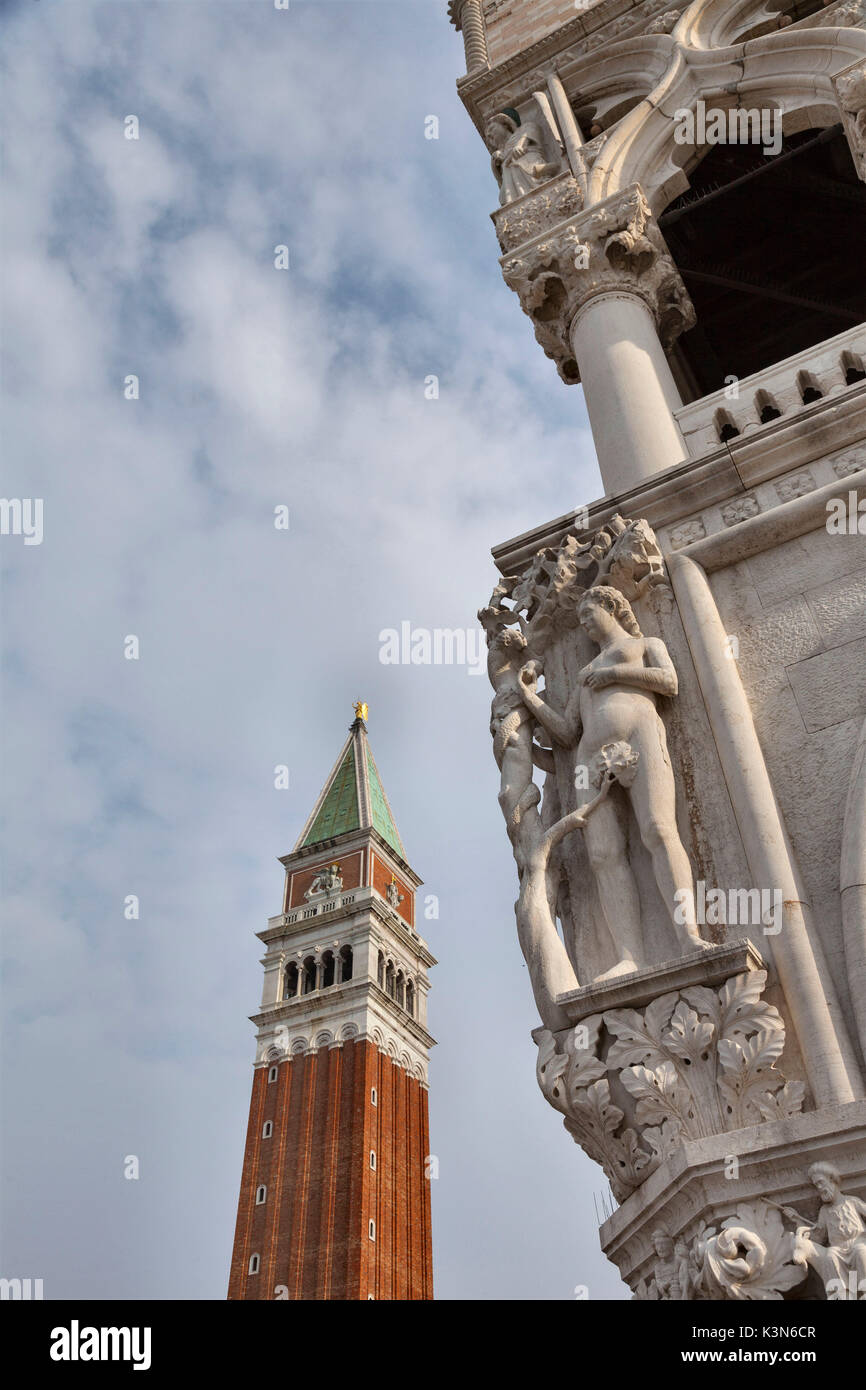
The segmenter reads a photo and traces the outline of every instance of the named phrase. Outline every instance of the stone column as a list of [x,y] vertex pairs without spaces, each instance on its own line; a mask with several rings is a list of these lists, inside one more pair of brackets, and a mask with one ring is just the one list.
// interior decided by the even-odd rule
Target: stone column
[[727,657],[726,635],[704,568],[682,552],[667,557],[670,576],[727,785],[755,885],[780,889],[783,897],[782,931],[766,938],[783,989],[817,1107],[845,1103],[861,1098],[863,1090],[855,1057],[790,844],[769,777],[748,701],[735,662]]
[[672,412],[682,405],[665,353],[678,335],[695,324],[693,307],[640,187],[634,184],[591,208],[556,223],[555,201],[546,227],[537,209],[530,229],[542,228],[522,244],[514,245],[515,215],[495,217],[500,235],[510,236],[513,247],[501,260],[505,280],[518,294],[525,312],[533,319],[536,337],[567,383],[582,381],[606,494],[618,493],[687,458],[687,449]]
[[449,7],[452,21],[457,29],[463,33],[467,75],[489,67],[489,63],[481,0],[453,0]]
[[605,492],[613,495],[686,458],[688,451],[673,412],[683,404],[662,347],[651,310],[645,299],[623,289],[592,296],[579,309],[571,325],[571,345],[579,368]]

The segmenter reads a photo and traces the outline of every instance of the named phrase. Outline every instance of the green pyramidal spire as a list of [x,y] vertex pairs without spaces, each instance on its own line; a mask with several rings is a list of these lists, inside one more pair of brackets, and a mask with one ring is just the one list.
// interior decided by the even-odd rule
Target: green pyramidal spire
[[373,828],[405,860],[405,853],[368,741],[366,728],[367,704],[358,701],[355,706],[356,717],[343,747],[294,849],[312,845],[355,829]]

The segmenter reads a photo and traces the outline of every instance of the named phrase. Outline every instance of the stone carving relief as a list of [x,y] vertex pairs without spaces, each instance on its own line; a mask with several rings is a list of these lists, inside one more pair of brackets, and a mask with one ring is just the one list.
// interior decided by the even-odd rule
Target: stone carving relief
[[674,1241],[662,1227],[652,1233],[653,1273],[637,1283],[634,1297],[649,1300],[781,1300],[786,1292],[804,1282],[810,1268],[816,1272],[827,1301],[866,1301],[866,1202],[842,1191],[839,1171],[833,1163],[818,1161],[807,1170],[821,1205],[813,1222],[793,1208],[766,1198],[743,1204],[717,1228],[702,1221],[692,1239]]
[[670,544],[673,549],[680,549],[706,536],[706,529],[702,518],[696,517],[672,528],[669,533]]
[[815,489],[816,485],[813,477],[807,470],[798,474],[784,478],[776,484],[776,491],[781,501],[786,502],[807,494]]
[[811,1166],[808,1174],[821,1202],[816,1221],[811,1222],[789,1207],[781,1207],[782,1212],[796,1223],[793,1259],[799,1264],[813,1267],[822,1283],[829,1301],[866,1300],[866,1202],[842,1192],[840,1174],[833,1163],[819,1162]]
[[832,460],[833,470],[837,477],[842,478],[850,476],[866,467],[866,453],[860,450],[855,449],[839,455]]
[[639,186],[634,184],[552,230],[549,236],[520,248],[516,254],[507,254],[501,261],[504,280],[517,293],[524,311],[533,321],[536,338],[546,353],[556,362],[563,380],[572,382],[578,379],[569,338],[569,328],[578,309],[594,295],[612,291],[632,293],[644,300],[653,312],[662,343],[667,350],[679,334],[695,324],[693,307]]
[[836,77],[833,82],[842,115],[843,124],[856,166],[861,179],[866,179],[866,63],[859,62]]
[[[655,696],[675,697],[678,677],[663,640],[643,636],[630,604],[617,587],[595,584],[583,593],[576,616],[600,652],[579,673],[577,685],[563,711],[558,711],[536,693],[539,661],[528,662],[521,670],[521,694],[531,713],[553,739],[565,748],[577,745],[577,765],[587,767],[589,787],[578,792],[579,805],[590,799],[590,787],[600,787],[607,768],[605,749],[621,744],[630,749],[629,777],[616,777],[629,796],[641,838],[651,857],[659,892],[669,908],[679,947],[685,953],[704,946],[695,922],[692,872],[676,826],[674,779],[667,748],[666,732],[657,710]],[[605,979],[637,970],[644,962],[639,889],[630,868],[624,832],[615,807],[609,802],[584,824],[589,864],[596,878],[602,913],[616,947],[617,963],[596,978]]]
[[719,990],[696,986],[662,995],[641,1011],[630,1009],[611,1010],[590,1017],[557,1038],[547,1029],[536,1030],[538,1082],[548,1102],[565,1116],[565,1127],[586,1152],[603,1167],[617,1200],[622,1200],[686,1140],[736,1130],[772,1119],[784,1119],[800,1112],[806,1090],[800,1081],[787,1081],[776,1065],[784,1050],[785,1028],[779,1012],[761,999],[767,972],[749,971],[731,978]]
[[508,204],[493,217],[502,251],[507,251],[541,234],[556,224],[582,209],[583,197],[578,181],[571,174],[564,174],[542,191],[531,194],[515,203]]
[[749,494],[722,506],[721,511],[722,520],[725,526],[732,526],[748,519],[758,514],[760,510],[758,501],[754,494]]
[[655,17],[646,25],[644,32],[649,35],[660,34],[670,34],[680,17],[681,10],[675,9],[670,9]]
[[681,1239],[675,1243],[666,1231],[658,1229],[652,1235],[656,1263],[650,1280],[639,1280],[634,1297],[641,1300],[676,1301],[730,1300],[737,1301],[780,1301],[786,1292],[803,1281],[805,1273],[795,1260],[795,1237],[786,1231],[775,1204],[760,1200],[738,1206],[736,1214],[723,1221],[720,1229],[702,1224],[697,1235],[688,1243]]
[[[499,802],[518,867],[520,894],[516,906],[518,933],[543,1021],[554,1029],[568,1026],[555,996],[582,983],[631,973],[645,965],[705,948],[695,923],[692,869],[676,825],[674,777],[657,699],[675,697],[678,677],[663,640],[642,633],[630,603],[645,600],[652,610],[666,610],[670,597],[658,544],[647,522],[616,517],[587,541],[569,532],[558,546],[540,550],[522,574],[502,579],[479,616],[488,637],[488,673],[494,689],[490,726],[500,778]],[[648,944],[642,923],[643,897],[632,868],[637,844],[654,889],[657,917],[664,926],[664,946]],[[591,923],[583,919],[587,893],[594,893]],[[544,797],[533,779],[535,767],[545,774]],[[544,674],[543,696],[537,687]]]
[[405,895],[400,892],[395,878],[393,876],[386,888],[386,893],[387,899],[392,908],[396,910],[405,899]]
[[866,18],[866,9],[862,0],[847,0],[832,11],[831,23],[844,27],[856,27],[862,24]]
[[308,901],[314,898],[340,892],[343,886],[343,882],[340,872],[340,865],[335,863],[325,867],[316,874],[309,888],[303,896]]
[[552,159],[546,149],[544,130],[540,121],[532,119],[523,122],[514,107],[491,115],[485,126],[485,142],[491,155],[491,167],[500,189],[500,204],[506,205],[532,192],[542,184],[562,171],[560,158]]

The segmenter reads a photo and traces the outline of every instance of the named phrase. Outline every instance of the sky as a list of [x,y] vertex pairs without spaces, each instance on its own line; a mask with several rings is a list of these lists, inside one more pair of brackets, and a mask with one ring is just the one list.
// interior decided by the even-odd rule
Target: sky
[[[8,0],[0,8],[3,37],[2,496],[43,500],[41,543],[1,536],[3,624],[2,1276],[43,1278],[45,1298],[225,1299],[240,1177],[261,985],[259,929],[281,908],[281,868],[343,742],[356,698],[369,702],[369,737],[410,861],[440,905],[423,931],[440,964],[432,971],[430,1095],[436,1297],[473,1300],[611,1299],[629,1294],[599,1249],[594,1199],[607,1183],[567,1134],[535,1084],[534,1006],[513,923],[516,874],[496,799],[487,678],[460,665],[383,665],[381,632],[401,626],[470,629],[495,580],[491,546],[602,494],[581,389],[563,387],[500,273],[490,213],[498,202],[486,150],[455,93],[464,53],[441,0],[292,0],[286,12],[266,0]],[[123,1177],[128,1155],[138,1157],[138,1179]],[[274,786],[279,765],[289,767],[289,788]],[[288,508],[288,529],[275,527],[275,508]]]

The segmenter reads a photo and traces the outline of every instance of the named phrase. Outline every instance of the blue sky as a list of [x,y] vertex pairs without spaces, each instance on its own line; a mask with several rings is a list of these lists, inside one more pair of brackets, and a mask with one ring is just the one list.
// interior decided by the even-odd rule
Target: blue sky
[[[433,1193],[436,1294],[443,1299],[569,1299],[582,1283],[594,1299],[627,1295],[598,1248],[593,1198],[604,1178],[571,1141],[535,1086],[532,997],[514,933],[515,872],[496,800],[497,778],[487,731],[490,685],[464,668],[381,665],[378,633],[389,626],[470,627],[494,580],[491,545],[601,494],[580,388],[563,388],[500,274],[490,214],[497,200],[486,152],[454,92],[463,50],[441,3],[292,3],[288,14],[264,0],[17,1],[1,9],[3,25],[3,496],[44,498],[44,543],[3,536],[4,948],[3,987],[4,1277],[43,1277],[46,1297],[225,1298],[254,1049],[250,1015],[260,1002],[259,930],[280,905],[281,867],[344,738],[355,697],[370,702],[370,740],[411,861],[441,905],[425,933],[438,960],[430,1001],[432,1146],[441,1163]],[[274,790],[274,766],[289,765],[290,789]],[[290,507],[290,531],[274,530],[276,505]],[[139,1156],[140,1180],[123,1179],[126,1154]],[[126,895],[139,895],[140,920],[124,920]],[[140,660],[123,659],[126,635],[139,637]],[[290,270],[273,268],[278,244],[290,247]],[[124,399],[126,375],[139,376],[140,399]],[[140,139],[124,139],[124,117],[138,116]],[[439,140],[424,139],[429,114],[439,116]],[[427,375],[439,376],[439,399],[424,397]]]

